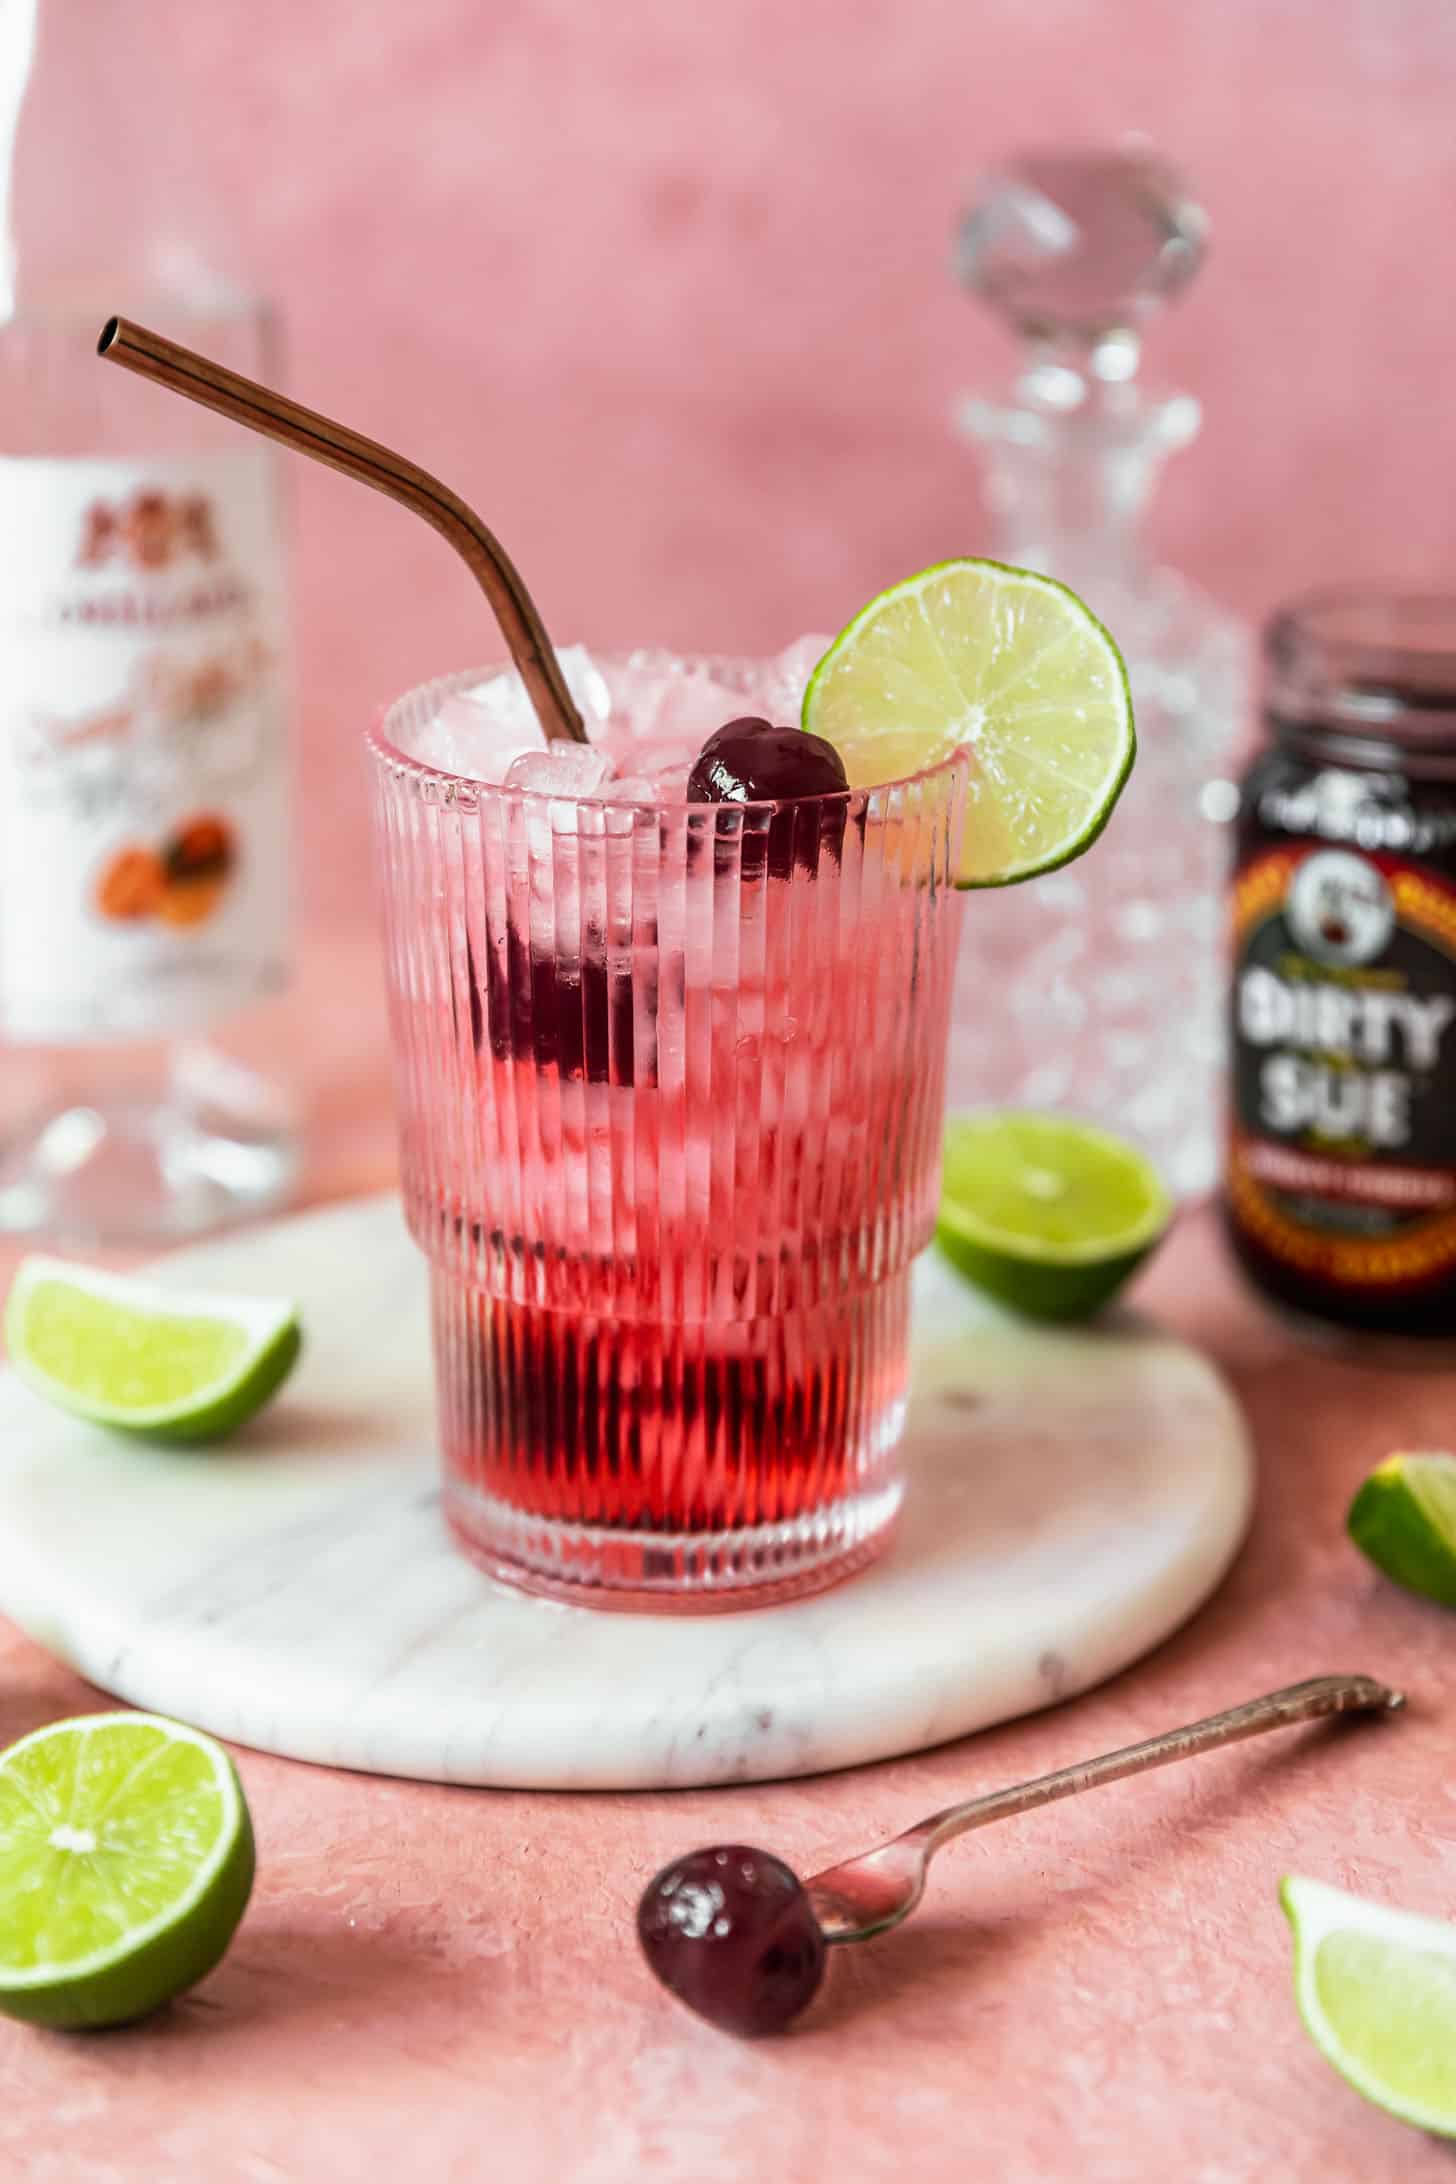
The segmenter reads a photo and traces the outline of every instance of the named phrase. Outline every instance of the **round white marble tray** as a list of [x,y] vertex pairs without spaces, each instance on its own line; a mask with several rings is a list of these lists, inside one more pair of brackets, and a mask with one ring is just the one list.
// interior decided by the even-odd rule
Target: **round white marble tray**
[[701,1785],[807,1774],[922,1748],[1055,1701],[1107,1677],[1158,1643],[1210,1593],[1236,1550],[1249,1511],[1252,1461],[1240,1413],[1210,1365],[1182,1344],[1140,1325],[1093,1333],[1034,1331],[991,1313],[931,1257],[918,1270],[908,1512],[890,1557],[834,1592],[781,1607],[688,1620],[601,1613],[533,1601],[493,1585],[452,1547],[437,1510],[424,1275],[392,1197],[369,1199],[250,1231],[170,1257],[157,1274],[178,1284],[296,1294],[303,1306],[306,1353],[286,1391],[253,1427],[213,1452],[151,1450],[69,1420],[0,1374],[0,1606],[42,1644],[107,1691],[248,1745],[315,1762],[454,1782],[566,1789]]

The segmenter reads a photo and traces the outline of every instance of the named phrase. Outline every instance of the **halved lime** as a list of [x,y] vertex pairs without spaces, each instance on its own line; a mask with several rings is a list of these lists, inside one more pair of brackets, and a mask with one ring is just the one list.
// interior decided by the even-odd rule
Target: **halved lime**
[[1382,1462],[1358,1489],[1346,1520],[1351,1538],[1381,1571],[1404,1587],[1456,1608],[1456,1458],[1442,1454],[1414,1454],[1397,1452]]
[[287,1300],[192,1295],[44,1257],[24,1260],[14,1279],[6,1308],[5,1336],[14,1369],[38,1394],[94,1422],[166,1441],[205,1441],[222,1437],[252,1416],[283,1382],[298,1354],[302,1338],[295,1306]]
[[1083,853],[1105,826],[1134,760],[1135,736],[1126,669],[1113,639],[1075,594],[1048,577],[985,560],[961,559],[939,564],[881,594],[843,631],[815,670],[804,696],[802,725],[837,746],[853,786],[865,787],[918,772],[965,744],[972,760],[960,885],[1003,886],[1052,869]]
[[1429,2132],[1456,2137],[1456,1927],[1377,1904],[1313,1880],[1290,1876],[1281,1883],[1281,1901],[1295,1936],[1295,1997],[1307,2031],[1327,2061],[1362,2095],[1403,2120]]
[[941,1250],[970,1281],[1023,1314],[1050,1321],[1085,1318],[1109,1301],[1160,1240],[1171,1218],[1172,1202],[1154,1166],[1128,1142],[1084,1122],[1048,1114],[993,1112],[951,1118],[946,1127],[942,1195],[936,1233]]
[[0,1754],[0,2011],[46,2026],[73,2028],[124,2023],[157,2008],[201,1979],[222,1958],[246,1906],[255,1872],[254,1840],[248,1809],[232,1763],[215,1740],[176,1723],[146,1714],[110,1713],[67,1720],[39,1729]]

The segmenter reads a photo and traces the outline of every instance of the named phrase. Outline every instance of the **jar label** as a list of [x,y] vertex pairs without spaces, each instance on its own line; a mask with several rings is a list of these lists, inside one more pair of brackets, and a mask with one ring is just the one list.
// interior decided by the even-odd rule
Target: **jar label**
[[16,457],[0,461],[0,1035],[27,1042],[138,1039],[192,1029],[285,981],[289,922],[286,829],[288,794],[281,547],[271,457],[248,449],[134,461]]
[[1428,868],[1387,856],[1322,845],[1292,845],[1257,855],[1242,868],[1233,888],[1233,1076],[1229,1192],[1234,1218],[1271,1257],[1315,1280],[1388,1290],[1441,1280],[1456,1266],[1456,890]]

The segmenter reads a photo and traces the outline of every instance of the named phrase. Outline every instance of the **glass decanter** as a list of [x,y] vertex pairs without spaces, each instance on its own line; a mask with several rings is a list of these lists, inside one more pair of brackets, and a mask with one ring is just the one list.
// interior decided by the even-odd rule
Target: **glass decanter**
[[[966,921],[950,1060],[953,1104],[1021,1104],[1084,1113],[1140,1141],[1182,1196],[1203,1193],[1214,1181],[1222,1030],[1221,907],[1231,791],[1215,776],[1245,702],[1248,651],[1240,625],[1174,572],[1148,565],[1139,526],[1163,459],[1196,437],[1201,409],[1189,393],[1150,394],[1137,378],[1143,325],[1195,275],[1203,256],[1207,220],[1177,173],[1142,146],[1018,153],[983,178],[958,232],[958,277],[1005,320],[1025,345],[1020,370],[1006,398],[964,397],[958,427],[981,449],[996,556],[1067,581],[1111,629],[1129,665],[1139,742],[1136,769],[1104,836],[1088,857],[1029,886],[981,896]],[[988,969],[1005,1001],[988,1039],[983,1011]]]

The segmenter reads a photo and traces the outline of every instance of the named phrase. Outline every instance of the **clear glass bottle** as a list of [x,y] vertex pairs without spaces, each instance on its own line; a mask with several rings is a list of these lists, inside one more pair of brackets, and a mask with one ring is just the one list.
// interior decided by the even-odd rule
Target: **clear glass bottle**
[[0,299],[0,1229],[100,1242],[149,1242],[193,1234],[279,1201],[296,1170],[295,1136],[286,1098],[241,1061],[216,1029],[282,987],[289,965],[288,748],[282,534],[274,456],[194,406],[176,403],[96,362],[96,335],[111,309],[122,309],[255,376],[272,377],[269,313],[213,271],[216,244],[190,164],[187,122],[166,84],[165,55],[142,49],[122,8],[55,8],[38,22],[35,0],[13,0],[0,21],[0,160],[5,210]]
[[[1140,522],[1164,458],[1196,437],[1201,412],[1190,394],[1150,395],[1137,380],[1143,325],[1196,274],[1204,250],[1205,217],[1174,170],[1136,143],[1114,149],[1025,152],[984,177],[960,227],[956,268],[963,283],[998,313],[1024,343],[1020,370],[1008,397],[965,397],[957,423],[981,451],[997,556],[1065,580],[1107,623],[1129,663],[1139,742],[1137,766],[1105,835],[1090,856],[1028,888],[980,898],[965,925],[951,1060],[951,1097],[956,1104],[1016,1103],[1084,1112],[1141,1141],[1183,1196],[1205,1193],[1217,1176],[1217,1119],[1222,1050],[1221,901],[1233,791],[1215,777],[1246,702],[1248,645],[1240,625],[1172,571],[1148,564]],[[984,992],[989,969],[1006,999],[994,1043],[984,1037]]]

